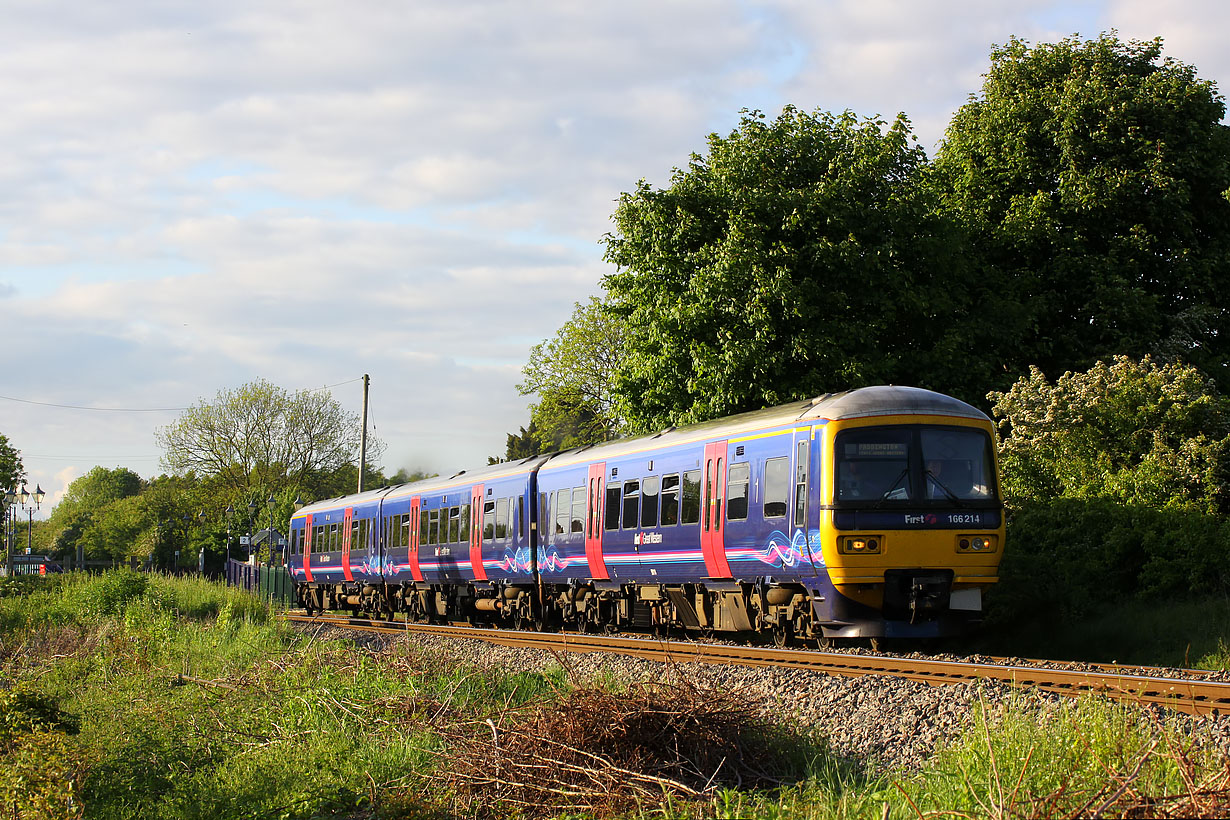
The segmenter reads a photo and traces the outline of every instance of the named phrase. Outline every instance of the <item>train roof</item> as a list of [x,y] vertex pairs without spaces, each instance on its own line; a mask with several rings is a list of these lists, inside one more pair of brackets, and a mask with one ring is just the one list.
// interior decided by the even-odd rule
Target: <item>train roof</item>
[[548,460],[549,455],[540,455],[513,462],[503,462],[470,470],[464,470],[448,475],[443,475],[404,484],[383,487],[371,491],[318,501],[304,507],[295,513],[294,518],[315,512],[336,509],[341,505],[354,506],[384,498],[400,498],[459,487],[524,473],[534,469]]
[[706,438],[725,437],[802,422],[832,421],[877,416],[914,415],[931,415],[991,421],[988,417],[976,408],[958,399],[926,389],[902,386],[872,386],[843,392],[826,394],[810,399],[676,428],[672,427],[652,435],[578,448],[555,455],[543,468],[549,469],[609,458],[645,450],[646,446],[667,447]]
[[459,487],[525,473],[537,468],[548,469],[563,468],[660,447],[668,447],[707,438],[725,437],[792,424],[881,416],[910,415],[930,415],[991,421],[986,415],[973,406],[952,397],[925,389],[902,386],[872,386],[839,393],[832,393],[801,401],[676,428],[672,427],[652,435],[586,446],[554,454],[534,456],[519,461],[496,464],[357,494],[314,502],[295,513],[294,517],[385,498],[394,499]]

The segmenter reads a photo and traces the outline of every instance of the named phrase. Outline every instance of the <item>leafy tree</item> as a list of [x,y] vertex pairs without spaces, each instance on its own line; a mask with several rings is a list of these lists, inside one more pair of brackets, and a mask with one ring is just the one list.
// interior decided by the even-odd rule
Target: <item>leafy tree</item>
[[531,424],[521,432],[537,442],[537,446],[514,445],[510,435],[510,459],[514,449],[524,457],[542,452],[604,441],[617,436],[623,425],[615,402],[614,379],[626,351],[625,329],[622,320],[595,296],[586,303],[577,303],[570,318],[553,337],[534,346],[523,370],[523,382],[517,386],[522,395],[535,395],[539,398],[531,407]]
[[139,475],[126,468],[110,469],[98,466],[69,484],[62,499],[51,512],[46,526],[49,531],[47,539],[57,554],[75,554],[79,545],[84,547],[87,557],[93,559],[124,557],[126,551],[117,554],[112,548],[116,542],[105,530],[102,522],[108,520],[107,510],[119,501],[137,497],[143,488],[143,482]]
[[634,192],[621,195],[614,217],[616,232],[606,235],[606,259],[618,267],[604,278],[614,310],[624,317],[629,354],[617,377],[617,411],[636,432],[695,421],[831,391],[884,382],[911,383],[971,396],[984,393],[991,365],[980,357],[979,335],[993,331],[982,322],[959,321],[978,300],[973,270],[964,261],[959,233],[940,212],[924,180],[926,160],[902,114],[890,125],[850,114],[806,113],[788,106],[774,122],[748,112],[728,137],[710,135],[706,156],[693,155],[686,170],[675,169],[668,189],[656,189],[641,181]]
[[16,488],[26,476],[19,451],[12,447],[6,435],[0,434],[0,494],[6,490]]
[[1005,491],[1016,506],[1062,498],[1086,499],[1101,498],[1157,508],[1185,508],[1211,513],[1230,512],[1230,401],[1219,393],[1214,383],[1192,366],[1173,363],[1161,365],[1147,357],[1139,362],[1120,356],[1111,363],[1099,362],[1087,372],[1067,372],[1052,384],[1037,367],[1005,393],[992,393],[993,411],[1002,433],[1001,462]]
[[[164,462],[168,469],[181,473],[193,471],[231,490],[250,492],[258,486],[277,489],[304,483],[312,474],[331,474],[348,464],[356,463],[362,422],[357,415],[346,411],[326,392],[305,390],[292,393],[261,379],[232,391],[220,390],[212,403],[201,402],[188,410],[174,423],[157,431],[157,438],[165,450]],[[384,447],[376,437],[368,436],[368,458],[376,460]]]
[[935,161],[935,179],[946,206],[965,221],[978,256],[986,262],[985,276],[1003,296],[985,316],[1003,333],[996,347],[1006,372],[1021,374],[1030,363],[1049,373],[1088,368],[1095,360],[1117,354],[1138,358],[1150,353],[1192,362],[1217,380],[1224,391],[1230,384],[1230,336],[1224,332],[1230,315],[1230,291],[1224,284],[1230,261],[1230,130],[1222,121],[1226,108],[1213,83],[1197,78],[1194,67],[1161,56],[1161,40],[1123,43],[1112,33],[1087,42],[1074,38],[1033,47],[1015,38],[993,51],[983,87],[954,116]]

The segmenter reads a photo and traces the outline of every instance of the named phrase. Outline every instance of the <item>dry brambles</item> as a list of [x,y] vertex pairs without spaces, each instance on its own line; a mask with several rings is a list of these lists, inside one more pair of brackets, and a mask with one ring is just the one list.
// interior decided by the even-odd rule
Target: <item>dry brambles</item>
[[781,782],[756,762],[782,759],[774,750],[776,733],[756,712],[754,705],[734,694],[701,687],[678,678],[670,682],[636,683],[620,694],[589,686],[570,690],[560,702],[521,710],[509,710],[482,721],[459,722],[439,727],[444,757],[433,776],[457,796],[465,815],[504,815],[512,806],[528,817],[555,815],[562,807],[599,815],[622,812],[639,805],[660,805],[667,797],[688,801],[706,798],[724,787],[772,786]]

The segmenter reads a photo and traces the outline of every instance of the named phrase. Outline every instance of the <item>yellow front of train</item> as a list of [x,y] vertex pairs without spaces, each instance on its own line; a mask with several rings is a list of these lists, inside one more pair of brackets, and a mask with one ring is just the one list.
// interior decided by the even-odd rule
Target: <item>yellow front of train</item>
[[985,589],[996,582],[1004,545],[1004,513],[999,485],[993,425],[984,414],[959,401],[930,392],[921,412],[894,412],[891,402],[879,408],[879,413],[839,414],[823,427],[819,534],[831,592],[816,613],[827,637],[941,637],[967,633],[982,620]]

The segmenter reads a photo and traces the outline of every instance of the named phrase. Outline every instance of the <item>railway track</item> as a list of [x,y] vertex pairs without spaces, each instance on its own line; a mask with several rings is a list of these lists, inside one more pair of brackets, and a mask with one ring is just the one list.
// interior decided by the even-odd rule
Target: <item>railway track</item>
[[432,625],[370,620],[358,618],[290,613],[282,617],[291,622],[334,626],[349,629],[391,633],[413,632],[444,637],[475,639],[506,646],[570,652],[612,652],[663,662],[696,662],[797,668],[843,677],[882,675],[940,685],[986,680],[1073,697],[1093,693],[1117,700],[1165,707],[1192,715],[1220,714],[1230,710],[1230,683],[1197,678],[1182,678],[1164,674],[1164,670],[1108,665],[1091,665],[1091,670],[1067,670],[1005,662],[965,662],[706,643],[651,638],[572,633],[543,633],[452,625]]

